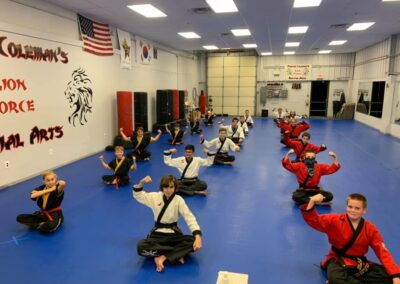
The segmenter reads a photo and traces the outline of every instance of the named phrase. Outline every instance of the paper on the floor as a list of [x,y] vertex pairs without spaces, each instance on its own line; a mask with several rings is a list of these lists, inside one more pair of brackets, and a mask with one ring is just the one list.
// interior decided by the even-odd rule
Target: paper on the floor
[[235,273],[226,271],[219,271],[217,280],[216,284],[248,284],[248,274]]

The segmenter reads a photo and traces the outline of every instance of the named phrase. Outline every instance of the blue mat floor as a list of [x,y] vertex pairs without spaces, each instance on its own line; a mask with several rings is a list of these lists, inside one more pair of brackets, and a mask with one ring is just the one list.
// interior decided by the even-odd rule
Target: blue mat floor
[[[89,157],[56,170],[59,177],[67,182],[63,207],[65,221],[60,230],[51,235],[44,235],[16,223],[15,218],[19,213],[29,213],[37,210],[36,204],[29,199],[29,192],[41,183],[41,178],[37,177],[0,191],[0,283],[165,283],[211,284],[216,282],[218,271],[223,270],[249,274],[249,283],[279,283],[320,284],[325,283],[325,277],[318,265],[329,249],[326,237],[310,228],[303,221],[298,208],[291,202],[291,193],[296,187],[295,176],[283,169],[280,160],[287,151],[279,142],[279,131],[271,119],[255,119],[256,128],[252,129],[241,152],[236,154],[236,164],[232,167],[210,167],[201,169],[200,177],[209,183],[209,196],[185,197],[186,202],[196,216],[203,232],[203,249],[187,258],[185,265],[167,265],[163,273],[157,273],[153,262],[136,254],[136,243],[147,235],[153,224],[153,218],[151,210],[135,201],[131,194],[131,186],[141,178],[149,174],[154,182],[146,187],[147,191],[156,191],[161,176],[171,173],[178,176],[178,171],[163,164],[162,151],[169,148],[166,135],[150,146],[152,161],[138,164],[138,170],[131,172],[132,184],[121,188],[117,191],[102,184],[101,176],[108,173],[102,167],[98,159],[100,154]],[[361,192],[369,198],[369,206],[366,218],[375,223],[384,237],[386,245],[400,264],[398,202],[400,195],[400,140],[385,135],[354,121],[315,120],[310,121],[311,142],[315,144],[325,143],[330,151],[336,152],[343,168],[335,174],[323,177],[321,185],[335,195],[332,207],[319,208],[321,213],[344,212],[346,195],[353,192]],[[194,143],[198,155],[204,156],[197,134],[185,137],[185,144]],[[217,136],[218,126],[202,128],[208,140]],[[326,151],[318,155],[318,162],[332,163]],[[106,161],[112,160],[113,152],[105,152]],[[177,146],[178,152],[175,157],[183,155],[183,146]],[[185,224],[181,221],[180,225],[184,232],[189,233]],[[376,260],[374,253],[370,252],[369,258]]]

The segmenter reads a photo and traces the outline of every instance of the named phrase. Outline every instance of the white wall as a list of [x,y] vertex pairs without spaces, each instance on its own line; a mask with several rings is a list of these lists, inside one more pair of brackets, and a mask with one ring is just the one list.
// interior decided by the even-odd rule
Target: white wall
[[[311,64],[311,80],[330,80],[328,103],[328,117],[333,117],[332,109],[333,93],[334,89],[344,89],[347,102],[350,98],[349,89],[349,82],[352,78],[354,59],[354,54],[333,54],[331,55],[304,55],[282,56],[271,56],[259,57],[257,80],[258,80],[257,90],[258,94],[257,99],[257,115],[260,115],[262,109],[268,109],[270,116],[273,108],[281,107],[285,109],[292,110],[299,114],[309,114],[309,104],[311,89],[311,81],[286,81],[285,75],[285,67],[288,63],[289,65],[302,64]],[[272,99],[267,99],[267,103],[265,107],[260,105],[259,92],[261,86],[265,86],[268,82],[283,82],[288,90],[288,98]],[[292,89],[292,82],[301,82],[301,89]]]
[[[400,47],[399,43],[400,41],[399,36],[394,36],[372,46],[359,51],[356,54],[354,73],[354,80],[351,87],[352,99],[353,102],[357,102],[357,96],[360,83],[370,82],[372,86],[372,81],[385,81],[386,85],[384,99],[382,118],[378,118],[355,112],[355,119],[386,134],[390,134],[396,137],[400,138],[400,125],[393,125],[394,114],[395,110],[394,105],[397,101],[397,97],[396,86],[400,80],[396,75],[400,70],[399,57]],[[395,67],[393,70],[389,70],[391,65]]]
[[[68,54],[68,64],[0,56],[0,83],[4,79],[23,80],[28,90],[0,90],[0,100],[3,104],[13,101],[18,103],[24,100],[34,100],[35,111],[20,113],[0,113],[0,138],[7,140],[9,136],[19,134],[25,146],[4,150],[0,154],[0,188],[33,176],[47,169],[54,168],[100,151],[107,145],[111,144],[114,136],[117,132],[115,96],[117,90],[144,91],[149,93],[149,128],[155,120],[154,106],[156,89],[186,89],[190,91],[198,85],[198,77],[197,58],[190,54],[169,49],[160,45],[152,44],[158,48],[158,58],[150,65],[133,64],[132,70],[120,69],[119,50],[115,49],[113,57],[101,57],[82,52],[82,43],[79,38],[76,14],[40,1],[25,1],[26,5],[8,1],[2,1],[0,9],[0,37],[6,37],[2,46],[5,50],[10,42],[40,47],[44,49],[55,49],[59,47]],[[79,68],[84,69],[92,82],[91,87],[93,91],[93,111],[87,115],[88,122],[83,125],[72,126],[68,121],[71,111],[68,101],[64,94],[73,71]],[[29,144],[29,136],[34,126],[45,129],[56,126],[62,126],[63,136],[40,143]],[[5,160],[10,162],[10,168],[4,169]],[[114,35],[113,42],[117,40]]]

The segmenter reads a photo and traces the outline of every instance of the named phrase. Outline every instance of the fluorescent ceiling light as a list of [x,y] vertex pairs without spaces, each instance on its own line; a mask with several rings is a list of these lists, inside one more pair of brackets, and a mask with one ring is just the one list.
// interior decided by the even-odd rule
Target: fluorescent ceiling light
[[177,33],[181,36],[188,39],[198,38],[202,38],[199,35],[193,32],[179,32],[181,33]]
[[307,32],[308,28],[308,26],[296,26],[292,27],[289,27],[288,33],[291,34],[302,34]]
[[289,47],[298,47],[300,44],[300,42],[288,42],[284,44],[286,45],[284,46]]
[[221,48],[221,50],[230,50],[232,48],[227,47],[229,48]]
[[285,50],[284,55],[293,55],[296,53],[293,51],[286,51]]
[[202,47],[205,49],[208,50],[216,50],[219,48],[217,46],[213,45],[207,45]]
[[144,4],[142,5],[128,5],[128,8],[132,9],[134,11],[148,18],[165,17],[167,17],[167,15],[157,8],[150,4]]
[[382,0],[382,2],[396,2],[400,1],[400,0]]
[[293,8],[313,7],[321,6],[320,5],[322,0],[295,0]]
[[264,56],[268,56],[272,55],[272,52],[262,52],[261,55]]
[[374,22],[367,22],[365,23],[355,23],[350,26],[347,30],[348,31],[359,31],[368,29],[368,28],[374,24],[376,23]]
[[233,0],[205,0],[215,13],[223,13],[238,12],[238,9]]
[[332,50],[321,50],[317,53],[322,54],[326,54],[331,53]]
[[251,43],[253,44],[243,44],[243,47],[248,48],[257,48],[257,44]]
[[231,31],[234,36],[250,36],[251,34],[249,30],[247,29],[232,29]]
[[332,41],[328,44],[331,45],[342,45],[348,41],[346,40],[335,40],[333,41]]

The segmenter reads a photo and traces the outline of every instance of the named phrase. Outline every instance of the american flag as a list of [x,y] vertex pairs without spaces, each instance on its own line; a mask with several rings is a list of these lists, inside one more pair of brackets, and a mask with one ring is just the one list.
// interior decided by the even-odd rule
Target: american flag
[[102,56],[113,56],[113,48],[111,40],[109,25],[93,21],[78,14],[79,23],[82,37],[84,42],[84,51],[97,55]]

